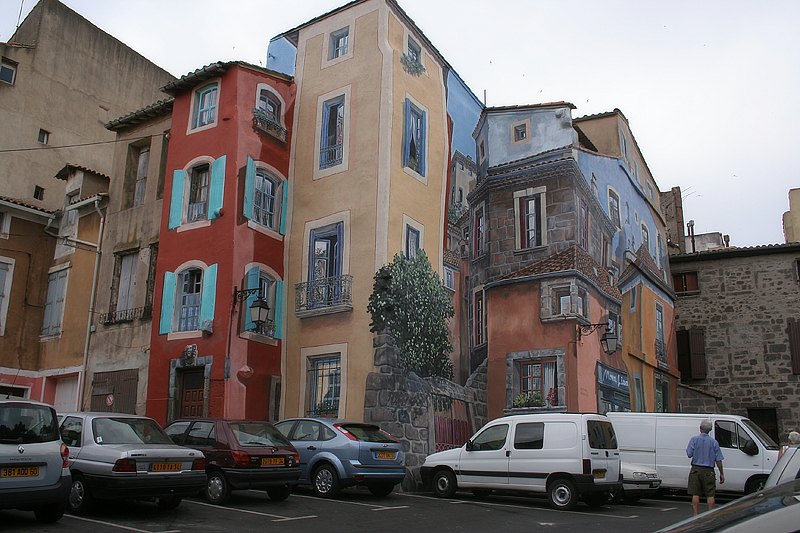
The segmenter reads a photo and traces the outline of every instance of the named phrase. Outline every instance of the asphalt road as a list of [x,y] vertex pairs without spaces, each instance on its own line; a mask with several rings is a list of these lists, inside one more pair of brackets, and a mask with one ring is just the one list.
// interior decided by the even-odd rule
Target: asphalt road
[[557,511],[550,509],[544,497],[494,495],[479,500],[466,491],[451,499],[439,499],[429,494],[396,492],[385,498],[374,498],[366,490],[348,489],[338,498],[331,500],[318,498],[300,488],[284,502],[273,502],[261,491],[234,492],[228,503],[221,507],[196,499],[185,500],[178,509],[163,512],[150,502],[110,502],[85,517],[66,515],[56,524],[40,525],[31,513],[16,511],[0,511],[0,531],[45,532],[90,531],[94,533],[110,533],[129,532],[146,533],[274,531],[300,533],[377,531],[400,532],[482,531],[523,532],[537,531],[582,532],[651,532],[691,515],[691,505],[687,497],[643,500],[634,504],[607,505],[593,510],[581,503],[574,511]]

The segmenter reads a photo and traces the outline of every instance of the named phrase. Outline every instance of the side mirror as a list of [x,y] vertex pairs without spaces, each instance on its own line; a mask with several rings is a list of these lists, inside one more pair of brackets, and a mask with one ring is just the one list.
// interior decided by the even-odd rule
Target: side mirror
[[742,449],[743,452],[749,455],[753,456],[758,454],[759,452],[758,448],[754,441],[748,440]]
[[466,443],[465,447],[466,451],[472,451],[474,450],[474,446],[472,441],[470,440],[469,439]]

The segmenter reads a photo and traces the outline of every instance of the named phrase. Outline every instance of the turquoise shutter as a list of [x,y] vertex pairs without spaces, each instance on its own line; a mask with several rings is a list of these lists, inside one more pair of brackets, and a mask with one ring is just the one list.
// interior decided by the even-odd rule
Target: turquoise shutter
[[411,104],[410,100],[406,99],[404,113],[405,121],[404,126],[403,149],[403,165],[404,167],[408,165],[410,154],[410,145],[412,137],[412,133],[411,131],[412,127]]
[[215,310],[215,299],[217,275],[217,264],[213,264],[206,268],[203,274],[202,291],[201,297],[200,316],[199,315],[201,330],[206,321],[213,321]]
[[185,177],[185,171],[181,170],[175,170],[173,174],[173,178],[170,205],[168,229],[174,229],[181,225],[183,216],[182,210],[183,208],[183,200]]
[[[257,299],[258,293],[253,293],[248,296],[244,305],[240,308],[245,317],[244,322],[244,331],[251,331],[255,329],[255,323],[251,321],[250,317],[249,306]],[[247,271],[246,278],[246,289],[254,289],[259,287],[260,268],[254,267]]]
[[171,333],[174,311],[174,301],[176,289],[176,275],[172,272],[165,272],[162,297],[161,313],[159,327],[159,334]]
[[286,232],[286,224],[288,207],[289,191],[289,183],[287,179],[282,182],[282,192],[280,220],[279,233],[284,236]]
[[284,292],[283,290],[284,286],[284,282],[279,280],[280,281],[276,281],[275,296],[274,325],[275,323],[274,332],[274,339],[283,339],[283,314]]
[[252,220],[253,216],[253,212],[255,172],[255,162],[249,155],[247,158],[244,189],[244,200],[243,213],[245,218]]
[[209,210],[208,219],[218,218],[223,205],[225,174],[226,156],[224,155],[214,160],[211,166],[209,201]]
[[421,176],[426,176],[426,149],[427,145],[426,132],[426,112],[423,110],[421,120],[421,129],[418,150],[420,162],[419,167]]

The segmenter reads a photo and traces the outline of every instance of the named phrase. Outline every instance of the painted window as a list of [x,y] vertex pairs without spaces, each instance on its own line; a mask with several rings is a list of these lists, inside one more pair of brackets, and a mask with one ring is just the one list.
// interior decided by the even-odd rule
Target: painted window
[[637,300],[637,286],[633,286],[629,292],[630,294],[630,310],[632,311],[636,310]]
[[459,203],[463,203],[464,199],[464,192],[463,187],[458,186],[458,201]]
[[637,412],[645,412],[645,404],[643,383],[642,378],[640,373],[635,373],[634,378],[635,405]]
[[197,268],[191,268],[179,274],[179,286],[177,316],[177,331],[191,331],[200,329],[200,324],[199,320],[201,300],[202,284],[202,270]]
[[656,342],[656,352],[657,358],[660,363],[667,363],[667,356],[664,332],[664,313],[663,306],[656,302],[655,309]]
[[307,296],[309,307],[328,307],[339,304],[342,298],[342,285],[340,281],[342,274],[343,252],[343,232],[344,226],[342,222],[332,224],[311,230],[309,241],[310,247],[308,272],[309,292]]
[[136,296],[136,270],[138,258],[138,251],[116,256],[115,267],[115,274],[112,284],[112,308],[117,312],[133,309]]
[[209,174],[209,165],[206,164],[193,167],[190,172],[190,178],[188,203],[186,221],[190,223],[207,218],[208,212],[209,187],[210,183]]
[[589,317],[589,303],[588,292],[584,289],[579,287],[577,293],[578,293],[577,300],[576,314],[582,315],[585,319]]
[[150,146],[139,148],[136,157],[137,161],[133,205],[138,206],[143,204],[145,199],[146,186],[149,162]]
[[264,111],[268,119],[280,125],[281,111],[281,105],[280,101],[274,93],[266,89],[262,89],[259,94],[258,108]]
[[341,358],[339,354],[308,358],[308,375],[306,383],[307,389],[307,405],[306,412],[307,416],[337,418],[338,414],[341,389]]
[[593,193],[596,198],[599,198],[599,192],[596,177],[594,173],[592,173],[591,182],[591,188]]
[[541,394],[541,398],[546,401],[551,405],[558,405],[557,368],[555,359],[550,360],[520,361],[519,366],[519,372],[520,380],[519,389],[521,394],[536,393]]
[[167,271],[164,275],[159,333],[163,334],[173,332],[211,330],[214,317],[217,273],[218,265],[214,264],[207,267],[189,267],[181,270],[176,273]]
[[421,234],[419,230],[408,224],[407,223],[406,228],[405,248],[404,248],[405,256],[410,259],[415,259],[420,248],[420,240]]
[[576,298],[573,303],[572,292],[572,286],[560,286],[551,288],[551,314],[563,316],[570,315],[579,315],[588,318],[588,310],[589,302],[588,293],[586,289],[579,285],[575,291]]
[[695,294],[699,293],[699,288],[697,272],[683,272],[673,274],[673,285],[677,295],[681,296],[682,295]]
[[17,68],[17,63],[3,57],[0,63],[0,82],[8,84],[13,85],[15,84]]
[[320,147],[320,169],[326,169],[341,164],[343,159],[344,134],[345,136],[344,125],[345,97],[342,95],[323,103],[322,122],[322,129]]
[[0,238],[7,238],[10,230],[10,221],[11,217],[7,212],[0,211]]
[[570,291],[570,287],[560,287],[553,289],[552,298],[552,313],[555,315],[567,315],[572,313],[571,306]]
[[330,42],[328,58],[329,60],[344,56],[348,53],[349,39],[349,27],[345,27],[330,34]]
[[5,327],[11,291],[14,266],[14,260],[9,258],[0,258],[0,335],[5,335]]
[[669,412],[669,380],[659,372],[655,374],[655,399],[656,401],[655,412]]
[[44,191],[45,191],[43,187],[36,185],[34,188],[33,196],[35,200],[40,200],[40,201],[44,199]]
[[608,323],[607,331],[617,336],[618,339],[621,339],[620,330],[620,326],[618,313],[614,310],[607,310],[607,325]]
[[[283,298],[282,281],[276,279],[267,272],[255,265],[247,271],[244,285],[245,289],[258,289],[258,292],[250,294],[242,304],[241,309],[244,331],[250,331],[260,335],[275,338],[282,338],[282,331],[281,318],[283,306]],[[263,324],[258,326],[250,320],[249,306],[259,297],[266,301],[269,307],[268,320]]]
[[620,213],[620,200],[618,194],[609,188],[608,193],[608,198],[609,216],[614,227],[621,228]]
[[244,206],[243,213],[245,218],[252,221],[261,226],[280,233],[282,236],[285,232],[286,216],[284,208],[288,203],[288,183],[263,168],[257,168],[254,160],[248,155],[245,175]]
[[41,335],[44,336],[56,335],[61,333],[61,328],[68,273],[68,268],[49,274],[47,292],[45,304],[43,325],[41,331]]
[[272,229],[276,229],[276,193],[278,186],[278,180],[261,170],[257,170],[255,175],[253,213],[253,220],[262,225]]
[[534,194],[534,195],[518,198],[520,218],[518,225],[520,233],[520,244],[521,248],[531,248],[543,245],[543,225],[542,194]]
[[404,144],[403,160],[404,166],[413,170],[422,176],[425,176],[426,142],[426,113],[415,105],[408,99],[405,100],[405,121]]
[[409,36],[407,46],[407,51],[408,59],[412,62],[417,63],[421,63],[421,49],[420,45]]
[[627,140],[625,134],[620,128],[619,133],[621,153],[623,157],[627,160],[628,156],[628,151]]
[[513,137],[515,142],[523,141],[523,140],[527,139],[528,134],[527,133],[527,124],[524,123],[514,126],[513,131]]
[[455,290],[455,270],[449,267],[445,266],[444,269],[445,276],[443,281],[446,288],[451,290]]
[[483,345],[486,341],[485,334],[485,318],[484,295],[482,291],[478,291],[474,293],[474,332],[475,346]]
[[216,121],[218,86],[215,82],[198,89],[195,93],[193,128],[197,128],[212,124]]
[[649,232],[648,227],[644,224],[641,225],[642,244],[647,251],[651,253],[649,238]]
[[579,232],[580,246],[584,249],[588,251],[588,224],[589,220],[588,213],[588,208],[585,202],[582,199],[580,202],[580,211]]
[[39,143],[44,144],[49,144],[50,132],[47,131],[43,129],[40,129],[38,134],[38,138],[37,139]]
[[480,159],[482,162],[484,158],[485,160],[485,145],[483,140],[481,140],[479,144],[479,151]]
[[486,237],[485,216],[483,206],[475,210],[473,229],[473,236],[474,242],[473,249],[475,258],[486,253],[485,245]]

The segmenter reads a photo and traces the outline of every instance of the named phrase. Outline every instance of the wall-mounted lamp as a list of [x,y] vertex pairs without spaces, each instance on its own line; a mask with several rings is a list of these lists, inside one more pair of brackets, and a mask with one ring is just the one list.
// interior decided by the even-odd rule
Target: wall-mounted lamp
[[254,323],[259,329],[268,319],[270,308],[267,302],[261,295],[261,289],[257,288],[237,290],[234,286],[233,302],[234,306],[238,302],[244,301],[253,294],[259,295],[249,306],[249,311],[250,321]]
[[598,329],[604,326],[605,330],[600,340],[601,345],[605,353],[609,355],[613,354],[617,349],[618,340],[616,332],[609,329],[609,322],[603,322],[605,323],[591,324],[584,325],[579,323],[577,326],[578,341],[584,335],[590,335]]

